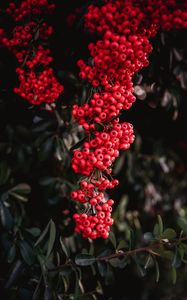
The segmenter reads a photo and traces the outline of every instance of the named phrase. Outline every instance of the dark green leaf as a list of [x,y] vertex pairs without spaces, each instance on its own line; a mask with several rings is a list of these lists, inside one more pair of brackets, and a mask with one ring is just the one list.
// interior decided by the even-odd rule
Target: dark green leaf
[[44,296],[44,300],[51,300],[52,298],[52,290],[50,286],[48,285],[45,286]]
[[106,262],[102,261],[97,261],[97,264],[99,272],[102,278],[103,277],[104,277],[107,270],[107,266]]
[[160,215],[158,215],[157,218],[158,218],[158,222],[160,235],[162,234],[163,230],[163,223],[162,219]]
[[44,161],[45,160],[50,156],[53,149],[54,144],[54,140],[55,141],[53,136],[51,137],[49,137],[41,146],[38,153],[40,161]]
[[54,222],[53,221],[52,219],[50,222],[49,238],[48,245],[47,253],[46,257],[50,257],[49,256],[53,248],[56,236],[56,227]]
[[87,137],[85,137],[82,139],[77,143],[70,148],[70,151],[74,150],[78,148],[83,144]]
[[23,194],[29,194],[31,192],[31,188],[30,185],[29,185],[25,183],[20,183],[22,184],[19,184],[9,190],[9,192],[14,192],[22,195]]
[[159,265],[156,259],[157,258],[154,259],[156,274],[156,282],[158,282],[160,277],[160,274]]
[[173,265],[171,271],[172,282],[175,286],[176,283],[177,277],[177,274],[176,269]]
[[19,241],[19,244],[20,252],[25,262],[29,265],[33,264],[34,260],[34,255],[33,250],[29,244],[25,241]]
[[38,122],[37,125],[33,130],[34,133],[45,132],[47,128],[51,126],[52,125],[52,121],[47,121],[49,122],[40,121],[42,122]]
[[28,232],[35,237],[39,236],[41,234],[41,230],[39,228],[35,227],[31,228],[25,230]]
[[177,222],[179,226],[184,232],[185,233],[187,234],[187,220],[185,218],[179,217],[177,221]]
[[40,185],[46,186],[56,183],[57,179],[54,177],[44,177],[39,180]]
[[109,263],[112,265],[110,266],[116,267],[122,269],[126,267],[128,263],[129,259],[128,257],[125,257],[121,258],[114,258],[109,260]]
[[124,249],[128,247],[128,245],[126,241],[125,240],[121,240],[118,245],[117,248],[117,250]]
[[49,222],[45,228],[40,236],[34,245],[34,247],[38,246],[43,240],[47,234],[49,230],[50,222]]
[[143,265],[142,267],[142,261],[135,255],[132,257],[135,262],[140,275],[143,277],[147,274],[145,273],[147,273],[145,268],[144,267]]
[[172,260],[174,259],[174,252],[170,250],[162,250],[164,251],[160,251],[159,253],[162,257],[167,259]]
[[5,288],[9,289],[14,283],[22,274],[24,269],[23,264],[21,261],[22,260],[17,260],[15,264],[14,265],[9,277],[7,282],[5,286]]
[[9,230],[12,228],[13,224],[13,220],[9,210],[4,204],[1,200],[0,205],[0,214],[2,226],[6,229]]
[[78,265],[83,266],[88,266],[93,264],[96,260],[97,259],[93,256],[88,254],[78,254],[75,259],[75,263]]
[[145,262],[144,267],[144,269],[147,269],[151,264],[152,266],[153,261],[152,257],[149,253],[148,255]]
[[32,300],[37,300],[40,292],[41,291],[40,286],[42,282],[42,274],[39,279],[36,287],[34,293],[32,297]]
[[16,256],[16,248],[15,244],[13,244],[10,249],[8,253],[8,263],[12,263],[14,260]]
[[63,251],[67,258],[70,256],[69,250],[68,249],[62,239],[62,237],[60,237],[60,244]]
[[171,228],[167,228],[166,231],[165,229],[161,236],[162,239],[166,239],[171,240],[176,238],[176,234],[175,230]]
[[28,198],[25,197],[19,194],[13,192],[9,192],[9,196],[10,195],[19,200],[23,202],[28,202]]
[[112,268],[109,264],[105,265],[107,266],[107,268],[106,272],[104,276],[106,286],[107,285],[111,285],[114,280],[114,275],[112,269]]
[[113,232],[111,231],[109,236],[109,240],[110,240],[114,248],[115,250],[116,248],[116,243],[117,245],[116,238]]
[[172,264],[173,267],[177,268],[181,266],[181,258],[180,253],[177,247],[176,246],[174,258]]
[[9,167],[5,161],[2,161],[0,164],[0,185],[2,185],[6,183],[10,175],[11,171]]
[[64,265],[62,269],[60,269],[60,274],[64,276],[65,276],[69,275],[72,271],[72,266],[70,265]]

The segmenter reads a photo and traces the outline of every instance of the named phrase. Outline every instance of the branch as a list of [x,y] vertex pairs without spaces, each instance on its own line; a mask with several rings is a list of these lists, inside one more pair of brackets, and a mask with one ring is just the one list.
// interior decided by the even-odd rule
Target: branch
[[[107,256],[95,257],[96,261],[108,261],[114,258],[117,258],[126,256],[133,255],[137,253],[145,252],[151,254],[152,256],[156,256],[161,257],[161,254],[160,254],[156,252],[152,249],[148,247],[144,247],[140,248],[129,250],[125,252],[121,250],[117,251],[117,252]],[[177,240],[170,240],[164,239],[159,241],[152,245],[153,246],[156,248],[157,246],[159,249],[159,246],[163,245],[167,246],[165,245],[171,246],[169,245],[176,246],[179,242],[183,241],[187,241],[187,236],[180,238]],[[60,265],[54,268],[51,268],[47,270],[50,272],[57,271],[64,268],[68,266],[76,266],[74,262],[70,260],[65,264],[61,265]]]

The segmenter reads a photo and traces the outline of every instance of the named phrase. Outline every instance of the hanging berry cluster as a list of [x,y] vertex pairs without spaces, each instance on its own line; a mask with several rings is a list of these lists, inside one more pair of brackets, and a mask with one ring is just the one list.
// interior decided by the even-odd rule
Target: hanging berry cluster
[[72,113],[77,122],[83,127],[87,136],[87,140],[79,150],[75,150],[72,159],[72,167],[74,172],[85,176],[80,180],[79,189],[71,193],[71,198],[85,205],[85,212],[73,214],[76,224],[75,231],[82,234],[85,238],[95,239],[99,237],[108,238],[110,227],[113,223],[111,216],[113,201],[112,199],[106,200],[105,189],[114,188],[119,182],[111,177],[111,168],[115,160],[119,155],[119,150],[127,150],[134,141],[133,126],[128,123],[120,123],[119,114],[122,109],[128,110],[136,100],[133,94],[133,84],[132,79],[135,73],[149,65],[148,57],[152,49],[149,39],[157,33],[158,29],[169,30],[173,28],[187,28],[187,4],[178,5],[176,0],[118,0],[114,1],[105,1],[105,5],[98,7],[91,5],[88,7],[88,11],[85,16],[85,27],[91,31],[101,34],[102,38],[95,43],[89,43],[88,48],[92,62],[88,64],[80,59],[77,64],[80,69],[79,77],[87,80],[94,88],[98,87],[99,92],[94,92],[89,102],[79,106],[74,104]]
[[47,0],[23,0],[19,6],[12,2],[10,2],[8,8],[6,9],[6,13],[11,15],[15,22],[15,26],[9,35],[1,27],[0,32],[0,43],[10,50],[15,56],[20,65],[16,70],[17,75],[18,73],[19,86],[14,89],[14,92],[19,95],[33,105],[38,105],[42,103],[49,103],[54,106],[56,101],[63,90],[63,86],[57,80],[50,65],[53,60],[52,56],[50,54],[50,49],[46,48],[42,44],[47,42],[47,41],[53,32],[53,28],[44,22],[42,18],[44,14],[49,14],[54,10],[55,6],[54,4],[49,4]]

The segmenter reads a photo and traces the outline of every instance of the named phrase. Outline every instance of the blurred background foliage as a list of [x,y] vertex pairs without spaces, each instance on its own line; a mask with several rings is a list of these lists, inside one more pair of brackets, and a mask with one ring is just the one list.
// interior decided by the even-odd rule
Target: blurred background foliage
[[[176,231],[179,237],[182,231],[187,234],[187,127],[186,123],[187,101],[187,30],[182,30],[160,33],[153,40],[154,50],[150,57],[150,66],[138,74],[134,79],[136,102],[131,110],[123,112],[122,119],[132,122],[136,131],[136,140],[130,150],[121,154],[114,167],[114,174],[120,181],[120,185],[109,194],[115,199],[115,207],[113,215],[115,221],[109,240],[87,241],[74,234],[74,224],[71,217],[77,206],[70,199],[69,194],[76,186],[78,178],[72,171],[70,165],[72,150],[80,146],[84,137],[81,129],[71,117],[71,107],[75,102],[83,103],[92,92],[89,85],[79,79],[76,64],[78,58],[88,59],[87,44],[97,38],[84,30],[82,19],[86,7],[82,1],[56,1],[57,7],[56,14],[48,20],[55,28],[55,34],[51,41],[52,52],[55,58],[54,67],[57,76],[65,87],[65,92],[59,99],[56,112],[50,112],[44,107],[33,107],[11,92],[16,83],[16,62],[13,57],[7,50],[0,48],[0,211],[0,285],[2,299],[70,299],[163,300],[185,300],[187,296],[186,282],[187,278],[186,258],[187,248],[185,244],[175,243]],[[120,259],[101,259],[124,250],[129,251],[157,243],[161,243],[157,252],[160,256],[156,257],[143,252],[136,255],[124,256]],[[1,11],[1,25],[11,26],[10,21]],[[176,276],[175,269],[177,269],[177,283],[173,285]],[[170,229],[165,233],[164,228],[174,228],[174,232]],[[167,244],[168,239],[175,241]],[[2,1],[2,8],[7,4]]]

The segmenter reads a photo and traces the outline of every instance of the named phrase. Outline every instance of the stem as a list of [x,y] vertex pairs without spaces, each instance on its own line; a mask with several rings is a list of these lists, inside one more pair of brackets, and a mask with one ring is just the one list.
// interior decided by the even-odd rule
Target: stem
[[[107,256],[97,257],[96,256],[96,261],[108,261],[114,258],[125,257],[123,256],[133,255],[137,253],[145,252],[151,254],[152,256],[156,256],[161,257],[161,255],[150,248],[148,247],[141,247],[143,248],[139,248],[131,250],[125,252],[120,250],[115,253],[112,254]],[[166,241],[162,240],[159,241],[152,246],[157,247],[158,247],[162,245],[171,245],[175,246],[176,245],[180,242],[183,241],[187,241],[187,236],[180,238],[180,240],[170,240]],[[75,263],[69,260],[68,263],[61,265],[58,266],[54,268],[48,269],[49,272],[56,271],[57,271],[66,267],[67,266],[75,266]]]

